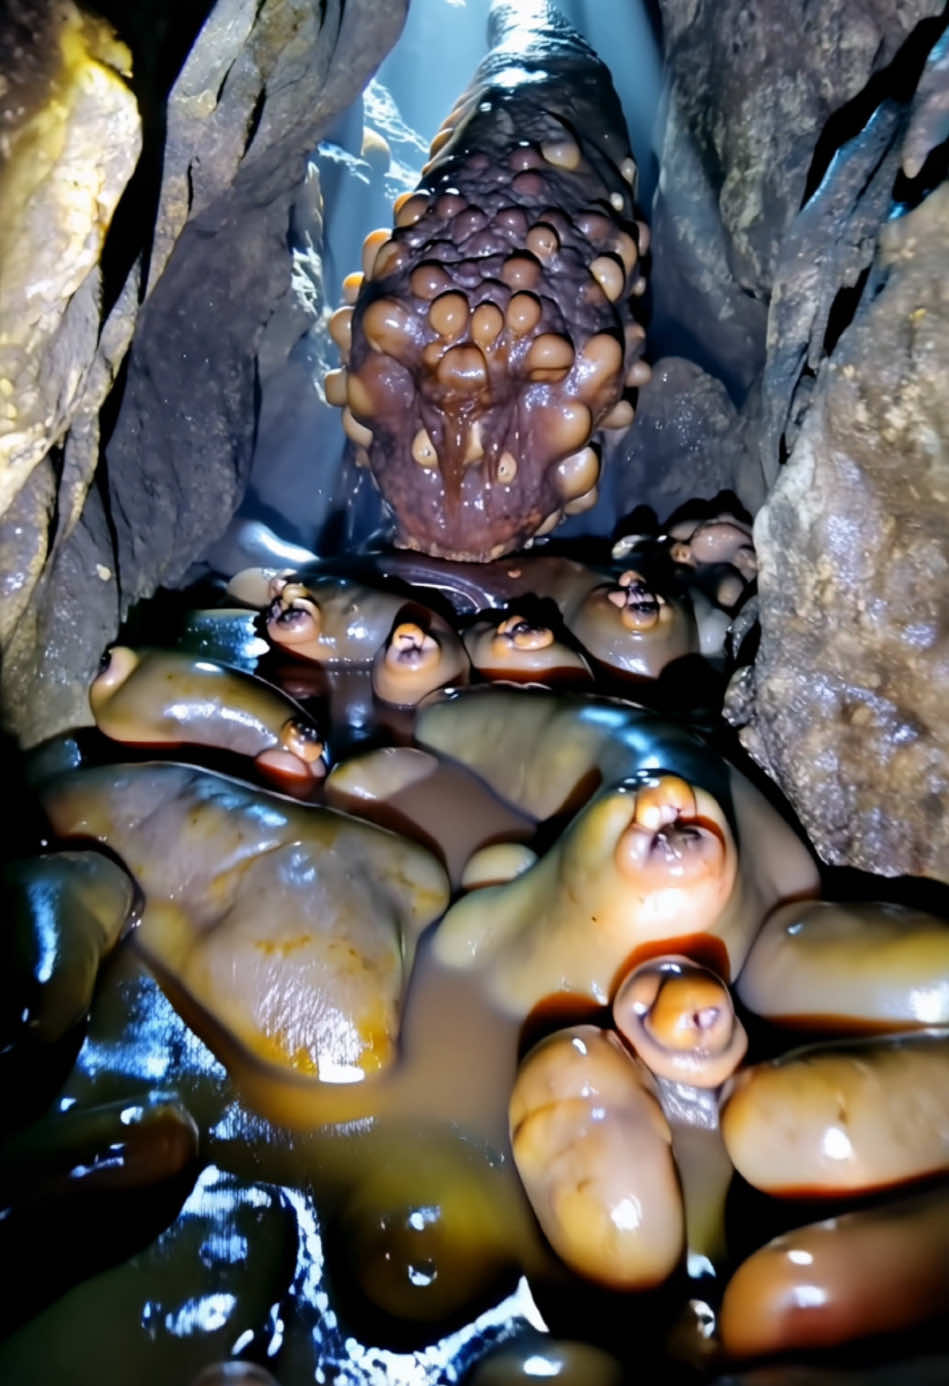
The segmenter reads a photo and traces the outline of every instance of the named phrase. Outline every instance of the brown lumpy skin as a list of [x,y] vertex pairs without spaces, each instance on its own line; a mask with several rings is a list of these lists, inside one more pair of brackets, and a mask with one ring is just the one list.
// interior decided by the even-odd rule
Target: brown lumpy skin
[[596,498],[556,472],[557,464],[583,450],[623,396],[625,379],[642,343],[625,329],[633,322],[630,293],[642,281],[625,124],[607,70],[571,29],[552,20],[537,32],[504,27],[504,18],[495,21],[495,44],[432,146],[435,152],[413,197],[400,205],[389,240],[368,239],[365,256],[368,269],[353,307],[350,342],[344,345],[350,437],[364,442],[371,470],[396,519],[399,545],[457,560],[492,560],[556,526],[568,506]]

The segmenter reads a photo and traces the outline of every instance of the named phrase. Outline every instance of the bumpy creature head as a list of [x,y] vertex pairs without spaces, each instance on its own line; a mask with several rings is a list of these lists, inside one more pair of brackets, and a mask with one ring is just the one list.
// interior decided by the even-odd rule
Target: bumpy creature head
[[496,31],[497,43],[437,135],[420,186],[396,201],[394,230],[371,233],[364,246],[363,271],[343,284],[349,301],[330,322],[346,368],[327,377],[327,398],[344,408],[343,421],[358,463],[369,466],[397,520],[397,543],[444,558],[484,560],[509,552],[595,503],[600,469],[599,429],[627,427],[634,413],[623,393],[648,379],[648,366],[636,359],[644,336],[629,303],[646,288],[640,265],[647,230],[634,217],[633,190],[636,174],[621,112],[606,69],[578,36],[561,25]]

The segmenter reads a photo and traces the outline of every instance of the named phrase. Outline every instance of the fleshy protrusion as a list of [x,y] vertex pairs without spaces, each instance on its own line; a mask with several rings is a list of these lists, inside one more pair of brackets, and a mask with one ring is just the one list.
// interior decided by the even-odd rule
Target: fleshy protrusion
[[345,407],[348,399],[347,386],[347,374],[345,370],[341,369],[328,372],[324,379],[324,386],[327,402],[336,407]]
[[608,299],[612,302],[616,302],[622,295],[625,285],[625,276],[621,265],[610,256],[599,256],[590,264],[590,272]]
[[541,152],[546,161],[554,166],[572,171],[579,167],[581,158],[580,149],[574,140],[562,140],[543,143],[541,147]]
[[505,319],[499,308],[494,303],[482,303],[477,307],[472,315],[470,328],[472,339],[483,349],[491,345],[497,338],[504,326]]
[[587,447],[570,455],[557,464],[555,471],[558,488],[565,501],[571,502],[588,493],[597,483],[600,470],[600,461],[597,452],[591,447]]
[[438,456],[430,436],[424,428],[419,430],[413,439],[411,451],[414,459],[421,467],[430,468],[438,466]]
[[386,353],[400,359],[410,351],[415,339],[409,313],[398,301],[387,298],[380,298],[373,301],[363,316],[362,325],[367,340],[373,350]]
[[347,306],[339,309],[331,315],[328,325],[330,335],[339,350],[344,362],[348,362],[351,348],[353,308]]
[[496,843],[479,849],[470,857],[463,870],[460,883],[465,891],[506,883],[527,870],[537,862],[537,854],[524,843]]
[[525,364],[532,380],[562,380],[574,362],[574,352],[571,343],[564,337],[554,334],[543,334],[535,339],[525,359]]
[[350,408],[346,407],[343,412],[342,420],[344,432],[351,441],[362,447],[369,448],[373,440],[373,431],[355,419]]
[[364,275],[360,272],[353,272],[346,276],[342,282],[342,294],[344,303],[351,305],[355,303],[364,281]]
[[628,427],[633,421],[635,412],[631,403],[624,399],[618,401],[602,421],[602,427],[609,429],[620,429]]
[[363,245],[362,265],[364,277],[368,280],[372,278],[376,257],[381,248],[388,243],[390,236],[389,230],[385,228],[380,228],[370,233],[365,239]]
[[516,254],[509,257],[504,263],[501,269],[501,278],[511,289],[519,291],[527,291],[534,290],[538,284],[541,274],[540,266],[533,255],[523,254]]
[[560,248],[560,239],[552,226],[540,224],[533,227],[527,234],[526,243],[528,250],[541,261],[546,261],[552,258]]
[[462,293],[450,292],[440,296],[434,300],[428,314],[429,323],[437,333],[448,341],[455,341],[463,334],[468,323],[469,315],[468,302]]
[[502,485],[510,485],[517,476],[517,460],[510,451],[505,451],[499,459],[496,473],[497,479]]
[[[583,41],[557,22],[556,63],[550,64],[549,36],[537,39],[531,20],[513,42],[487,58],[435,137],[420,187],[396,200],[392,231],[371,234],[364,248],[364,277],[347,341],[343,323],[335,328],[349,370],[344,426],[359,459],[367,461],[397,521],[396,543],[443,558],[488,561],[553,531],[567,506],[576,514],[596,503],[596,480],[565,499],[559,492],[556,468],[564,459],[597,443],[597,429],[623,426],[631,407],[621,400],[624,382],[641,348],[641,337],[627,332],[633,321],[627,290],[643,250],[629,190],[635,180],[622,113],[605,70]],[[425,430],[440,464],[418,467],[416,439]],[[329,388],[334,400],[343,394],[337,383]]]
[[597,503],[599,495],[598,488],[594,486],[575,499],[564,504],[564,515],[576,515],[584,513],[594,507]]
[[388,639],[374,660],[372,671],[372,688],[378,699],[396,706],[414,706],[435,689],[457,680],[465,670],[466,660],[462,646],[452,631],[425,629],[414,621],[402,621],[394,627]]
[[578,1026],[544,1039],[523,1061],[511,1097],[509,1116],[513,1158],[535,1214],[554,1250],[574,1272],[620,1291],[642,1290],[660,1284],[672,1273],[684,1247],[684,1215],[671,1147],[671,1133],[644,1070],[624,1051],[614,1035],[591,1026]]
[[729,988],[718,976],[685,957],[672,955],[653,959],[635,968],[622,982],[613,1003],[614,1024],[640,1058],[656,1076],[701,1087],[718,1087],[730,1077],[746,1054],[747,1036],[736,1016]]

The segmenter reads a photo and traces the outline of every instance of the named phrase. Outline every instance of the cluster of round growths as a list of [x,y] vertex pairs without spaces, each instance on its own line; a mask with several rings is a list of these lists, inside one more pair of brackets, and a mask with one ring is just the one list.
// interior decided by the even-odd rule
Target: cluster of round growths
[[[483,561],[516,550],[596,503],[601,464],[600,431],[628,428],[634,411],[628,395],[649,379],[649,366],[639,358],[644,334],[631,309],[646,287],[641,260],[648,247],[648,228],[635,215],[636,168],[608,72],[578,38],[558,71],[537,38],[517,39],[488,56],[436,135],[419,188],[396,199],[394,228],[371,232],[363,247],[363,270],[343,281],[344,304],[330,321],[344,367],[326,377],[326,398],[339,407],[358,464],[369,467],[396,518],[398,544],[436,556]],[[581,120],[595,86],[597,110]]]

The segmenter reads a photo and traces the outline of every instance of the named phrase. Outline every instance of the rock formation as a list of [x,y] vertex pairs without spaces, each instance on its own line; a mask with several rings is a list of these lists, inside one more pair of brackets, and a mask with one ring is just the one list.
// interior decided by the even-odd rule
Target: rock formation
[[309,155],[329,122],[353,99],[399,32],[407,5],[333,0],[320,7],[280,0],[255,5],[226,0],[172,21],[161,5],[113,6],[116,31],[73,5],[13,0],[2,18],[4,153],[0,315],[0,527],[2,710],[4,725],[28,745],[89,718],[84,687],[130,603],[177,579],[226,524],[242,493],[251,459],[259,383],[290,348],[277,306],[291,297],[288,228]]
[[[761,642],[754,669],[739,676],[732,701],[745,745],[787,792],[823,859],[881,873],[947,876],[949,869],[949,727],[944,694],[949,682],[949,408],[944,391],[949,364],[949,185],[943,184],[912,212],[882,227],[873,289],[820,371],[798,440],[754,527],[759,563]],[[737,706],[752,688],[751,706]]]

